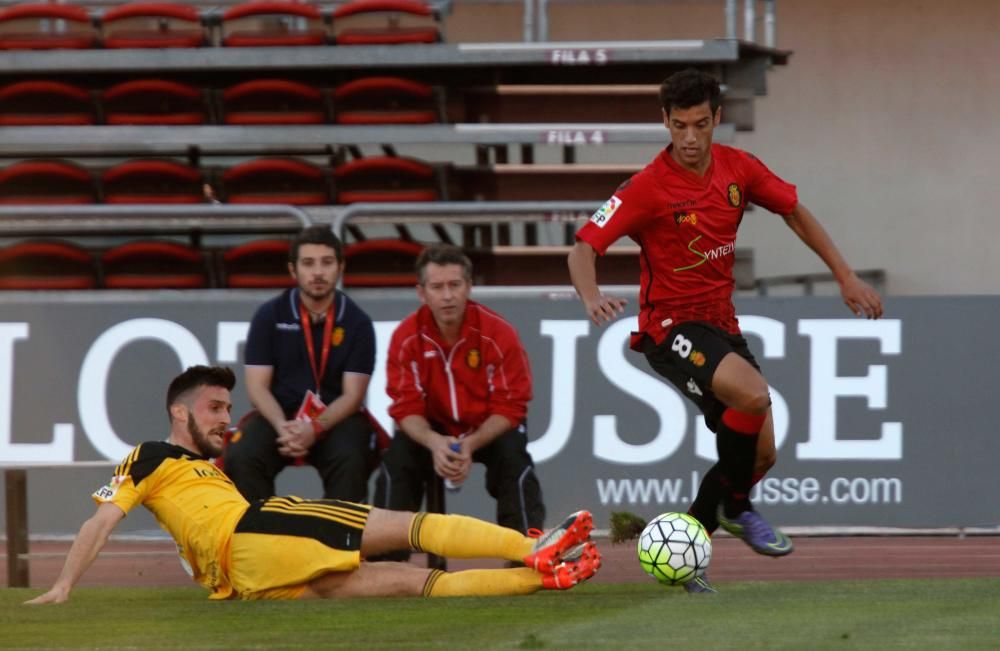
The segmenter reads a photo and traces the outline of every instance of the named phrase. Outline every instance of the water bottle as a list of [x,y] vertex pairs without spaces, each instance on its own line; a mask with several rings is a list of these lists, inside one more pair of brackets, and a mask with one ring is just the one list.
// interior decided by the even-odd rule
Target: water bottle
[[[460,490],[462,484],[456,484],[451,480],[446,478],[444,481],[444,485],[447,491],[452,492],[456,492]],[[454,442],[449,445],[449,448],[454,452],[460,452],[461,448],[460,444],[458,442]]]

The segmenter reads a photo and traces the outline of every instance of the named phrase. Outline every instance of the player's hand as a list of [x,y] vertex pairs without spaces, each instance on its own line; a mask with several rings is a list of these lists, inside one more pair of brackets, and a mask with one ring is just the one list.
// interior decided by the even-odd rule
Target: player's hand
[[879,319],[883,314],[883,307],[882,300],[878,292],[869,284],[852,274],[841,286],[841,293],[845,304],[856,316],[864,316],[869,319]]
[[63,603],[67,601],[69,597],[69,590],[54,587],[47,592],[33,599],[24,602],[24,605],[38,605]]
[[277,440],[279,454],[287,457],[296,458],[305,457],[316,441],[316,436],[311,423],[296,420],[294,421],[286,421],[279,430]]
[[596,299],[584,301],[587,314],[593,323],[598,326],[602,325],[613,320],[623,313],[627,300],[601,293]]
[[[461,450],[460,443],[457,438],[438,435],[433,438],[431,450],[435,473],[443,478],[452,479],[461,475],[463,462],[472,458]],[[458,451],[452,449],[452,444],[459,444]]]

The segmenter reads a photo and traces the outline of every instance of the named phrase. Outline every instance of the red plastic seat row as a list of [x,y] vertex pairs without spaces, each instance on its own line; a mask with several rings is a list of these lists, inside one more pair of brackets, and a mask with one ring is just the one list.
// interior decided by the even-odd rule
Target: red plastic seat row
[[[344,249],[345,266],[344,287],[408,287],[416,284],[415,262],[425,245],[416,242],[386,239],[377,239],[347,244]],[[227,250],[223,257],[224,264],[225,286],[231,288],[276,288],[293,286],[294,282],[287,270],[289,241],[281,239],[268,239],[254,241]]]
[[[346,163],[332,170],[293,158],[258,158],[228,168],[221,175],[221,191],[227,202],[237,204],[273,204],[306,205],[341,204],[361,202],[411,202],[434,201],[441,198],[436,172],[432,166],[421,161],[392,157],[371,157]],[[111,204],[190,204],[206,202],[206,178],[200,170],[171,160],[132,160],[102,171],[98,178],[103,192],[103,202]],[[0,169],[0,205],[26,205],[91,204],[98,203],[96,178],[87,170],[70,162],[54,160],[28,160]]]
[[[225,9],[221,17],[219,42],[226,47],[312,46],[332,43],[341,45],[431,43],[441,41],[441,31],[433,10],[421,0],[357,0],[340,5],[332,12],[330,25],[318,6],[292,0],[254,0]],[[203,46],[211,42],[211,20],[192,6],[174,2],[133,2],[109,9],[100,16],[93,16],[81,6],[30,2],[0,9],[0,49],[87,49],[102,46],[108,48],[186,48]]]
[[[174,204],[199,203],[204,201],[201,172],[177,162],[162,160],[137,160],[124,162],[105,171],[98,176],[104,191],[104,202],[112,204]],[[69,162],[54,160],[29,160],[13,164],[0,171],[0,205],[70,205],[93,204],[98,202],[96,179],[88,170]]]
[[[0,290],[85,290],[100,287],[111,289],[199,289],[211,286],[208,270],[209,256],[194,248],[170,241],[138,241],[125,243],[95,256],[71,242],[42,240],[21,242],[0,249]],[[349,287],[373,287],[412,286],[417,282],[413,264],[423,248],[423,244],[396,240],[370,240],[345,246],[344,255],[347,263],[344,284]],[[289,243],[287,239],[266,239],[253,241],[228,249],[222,256],[222,286],[229,288],[279,288],[293,286],[294,282],[287,269]],[[103,282],[98,281],[98,268],[102,273]]]
[[[96,100],[102,104],[105,122],[110,125],[194,125],[207,123],[209,111],[204,90],[190,85],[161,79],[138,79],[120,83],[93,94],[86,89],[63,82],[40,80],[21,81],[0,87],[0,126],[53,125],[85,125],[97,123]],[[333,122],[340,124],[420,124],[438,122],[438,111],[432,86],[415,81],[392,77],[371,77],[352,81],[335,88],[332,93]],[[219,111],[223,123],[237,125],[270,124],[321,124],[330,122],[328,106],[323,91],[313,86],[285,79],[253,79],[229,87],[220,94]]]
[[181,244],[165,241],[145,241],[131,242],[112,248],[95,259],[89,252],[72,243],[56,241],[29,241],[12,245],[0,250],[0,289],[13,290],[34,290],[38,289],[61,290],[91,289],[98,286],[98,263],[103,271],[103,287],[111,289],[188,289],[208,287],[208,276],[206,262],[201,252]]

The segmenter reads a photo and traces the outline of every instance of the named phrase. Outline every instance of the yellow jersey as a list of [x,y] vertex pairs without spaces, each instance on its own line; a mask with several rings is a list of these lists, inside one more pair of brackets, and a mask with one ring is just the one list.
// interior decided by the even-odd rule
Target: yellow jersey
[[93,493],[92,497],[98,503],[113,503],[127,513],[139,503],[150,510],[160,525],[176,542],[182,561],[197,582],[212,591],[211,599],[228,599],[233,592],[228,573],[229,546],[236,525],[249,506],[230,479],[209,460],[181,447],[165,442],[149,442],[138,445],[117,467],[110,482]]

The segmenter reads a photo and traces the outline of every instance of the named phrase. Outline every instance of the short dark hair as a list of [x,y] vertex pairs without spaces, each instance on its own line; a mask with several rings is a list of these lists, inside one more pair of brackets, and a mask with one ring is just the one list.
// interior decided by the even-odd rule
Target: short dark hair
[[472,278],[472,262],[458,246],[445,244],[435,244],[427,247],[421,252],[416,261],[415,266],[419,285],[426,281],[425,270],[428,264],[433,263],[439,265],[458,265],[462,267],[464,277],[471,282]]
[[171,381],[167,392],[166,405],[169,418],[171,406],[181,400],[184,395],[194,389],[202,386],[221,387],[231,391],[235,385],[236,379],[233,371],[227,367],[198,365],[190,367]]
[[334,250],[338,262],[343,262],[343,243],[333,232],[330,226],[317,224],[305,228],[291,239],[289,250],[289,262],[294,266],[297,262],[301,246],[307,244],[315,244],[328,246]]
[[708,100],[713,117],[721,104],[721,90],[719,82],[716,78],[702,71],[693,68],[689,68],[670,75],[661,85],[659,93],[663,110],[669,115],[671,108],[685,109],[697,106]]

